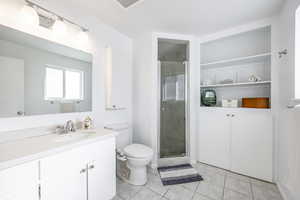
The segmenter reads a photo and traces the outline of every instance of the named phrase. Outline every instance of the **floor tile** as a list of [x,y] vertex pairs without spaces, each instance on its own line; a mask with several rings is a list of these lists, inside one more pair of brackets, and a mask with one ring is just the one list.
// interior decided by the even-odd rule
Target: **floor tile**
[[144,189],[142,189],[135,195],[134,196],[134,197],[130,199],[132,200],[160,200],[162,196],[156,193],[145,187],[142,188]]
[[220,168],[218,168],[211,166],[207,166],[206,168],[206,172],[208,175],[212,175],[217,174],[224,175],[224,177],[227,173],[227,171]]
[[263,187],[253,184],[252,187],[253,194],[254,198],[254,200],[282,200],[282,198],[279,192],[275,191],[271,189],[269,189],[265,187]]
[[237,192],[250,196],[252,195],[251,188],[251,186],[249,182],[245,182],[231,177],[227,177],[226,180],[225,188],[230,189]]
[[193,166],[197,171],[199,174],[203,176],[204,175],[207,173],[207,166],[201,163],[197,163],[193,165]]
[[123,199],[124,200],[128,200],[136,194],[142,189],[142,186],[134,186],[124,182],[122,183],[117,184],[117,195]]
[[209,198],[199,194],[195,194],[192,200],[213,200]]
[[251,182],[252,184],[257,186],[265,188],[271,190],[275,192],[278,192],[279,194],[279,191],[276,185],[275,184],[262,181],[256,179],[252,179]]
[[241,175],[231,172],[227,172],[227,177],[233,178],[241,181],[248,182],[250,183],[251,178],[250,178],[246,176]]
[[152,174],[149,174],[148,179],[148,183],[147,181],[146,187],[157,193],[161,195],[164,195],[167,191],[168,188],[162,184],[160,177]]
[[224,187],[225,183],[225,176],[221,174],[214,174],[205,176],[204,177],[205,180],[203,181],[206,181],[213,185],[218,185],[216,186]]
[[223,196],[223,187],[221,187],[214,185],[210,184],[207,182],[200,182],[200,183],[196,191],[198,193],[207,197],[217,200],[221,200]]
[[224,194],[224,200],[252,200],[252,198],[250,196],[240,193],[227,189],[225,189]]
[[236,174],[227,172],[226,176],[207,166],[202,164],[196,164],[195,167],[199,173],[200,170],[205,181],[169,186],[163,186],[159,176],[157,173],[149,171],[148,174],[148,181],[146,186],[133,186],[117,178],[117,195],[111,200],[283,200],[276,185]]
[[194,193],[189,190],[184,188],[184,187],[177,185],[173,186],[170,186],[167,192],[164,197],[165,197],[170,200],[191,200],[193,196]]
[[224,175],[224,177],[227,173],[227,171],[220,168],[215,167],[201,163],[196,163],[196,164],[192,166],[197,170],[200,175],[212,175],[217,174]]
[[195,182],[182,184],[180,185],[183,187],[191,191],[191,192],[195,192],[200,182],[199,181]]

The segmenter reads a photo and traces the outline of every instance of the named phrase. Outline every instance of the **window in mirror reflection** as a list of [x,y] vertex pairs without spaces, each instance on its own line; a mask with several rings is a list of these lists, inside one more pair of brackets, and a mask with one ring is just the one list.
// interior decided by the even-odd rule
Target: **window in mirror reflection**
[[59,101],[68,100],[83,100],[83,90],[84,86],[83,85],[84,81],[83,78],[84,73],[81,71],[76,71],[67,69],[63,69],[48,67],[46,67],[45,88],[45,100]]
[[50,100],[61,99],[63,98],[63,71],[58,69],[50,68],[46,68],[46,88],[45,86],[46,92],[45,91],[46,96],[46,100]]
[[83,81],[83,72],[77,71],[65,71],[65,98],[69,100],[72,99],[77,99],[75,100],[82,99],[83,96],[82,91],[83,85],[82,87]]

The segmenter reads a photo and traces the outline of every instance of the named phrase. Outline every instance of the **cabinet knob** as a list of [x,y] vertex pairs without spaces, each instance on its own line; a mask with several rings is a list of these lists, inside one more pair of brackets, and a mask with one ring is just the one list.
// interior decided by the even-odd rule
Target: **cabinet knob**
[[231,117],[235,117],[234,113],[233,115],[232,113]]
[[230,114],[226,114],[227,117],[230,117]]
[[96,167],[94,165],[90,165],[89,168],[90,169],[94,169]]
[[87,172],[86,171],[86,169],[82,169],[80,172],[80,174]]

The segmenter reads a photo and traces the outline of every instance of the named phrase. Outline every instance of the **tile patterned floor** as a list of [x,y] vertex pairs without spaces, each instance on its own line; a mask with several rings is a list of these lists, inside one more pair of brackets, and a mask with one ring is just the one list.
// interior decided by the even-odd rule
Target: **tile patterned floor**
[[267,183],[247,177],[239,175],[220,169],[199,163],[194,166],[203,177],[204,181],[192,183],[169,186],[163,186],[158,175],[152,172],[148,172],[148,183],[144,186],[132,186],[118,179],[117,182],[117,196],[112,200],[283,200],[275,184]]

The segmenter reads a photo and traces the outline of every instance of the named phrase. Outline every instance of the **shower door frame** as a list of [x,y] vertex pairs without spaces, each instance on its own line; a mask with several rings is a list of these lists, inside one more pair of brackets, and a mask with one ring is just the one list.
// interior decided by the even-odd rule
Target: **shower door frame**
[[[190,78],[189,71],[190,71],[189,66],[190,66],[188,61],[182,61],[185,66],[185,156],[179,157],[177,157],[161,158],[160,151],[160,145],[161,139],[160,141],[161,129],[161,97],[162,99],[161,90],[161,61],[157,60],[158,70],[158,114],[159,112],[158,121],[158,135],[157,139],[158,145],[157,144],[158,161],[158,165],[161,166],[173,164],[181,164],[186,163],[190,161],[190,127],[189,129],[190,122],[189,115],[190,117],[189,104],[189,83]],[[186,45],[190,45],[189,43]]]

